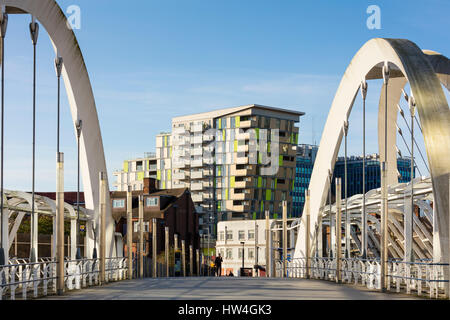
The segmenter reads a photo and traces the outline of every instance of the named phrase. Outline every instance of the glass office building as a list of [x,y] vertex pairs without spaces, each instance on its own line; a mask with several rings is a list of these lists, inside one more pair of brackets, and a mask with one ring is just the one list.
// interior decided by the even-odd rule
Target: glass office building
[[[363,158],[353,156],[348,158],[347,163],[347,176],[348,182],[347,191],[348,197],[357,194],[362,194],[363,190],[362,177],[362,166]],[[366,157],[365,170],[366,174],[365,179],[365,188],[366,192],[373,189],[380,188],[381,186],[381,175],[379,157],[377,153]],[[410,158],[397,158],[397,166],[399,181],[401,183],[409,182],[411,179],[411,162]],[[334,201],[335,187],[335,178],[341,177],[342,181],[342,186],[344,186],[345,170],[345,166],[344,157],[339,157],[335,165],[332,187],[333,202]],[[343,192],[342,197],[344,197],[344,189]],[[415,176],[415,170],[414,172],[414,178]]]
[[300,217],[302,213],[305,200],[305,190],[308,188],[315,159],[318,151],[318,146],[314,145],[303,144],[297,146],[296,173],[293,192],[291,192],[293,201],[293,209],[290,217]]
[[[305,144],[297,146],[296,173],[294,187],[292,193],[293,204],[292,217],[301,217],[305,201],[305,191],[309,186],[311,175],[318,149],[318,146]],[[362,157],[355,156],[347,157],[347,171],[348,187],[347,191],[348,197],[358,194],[362,194]],[[372,189],[380,188],[381,184],[380,164],[378,154],[366,156],[366,192]],[[400,184],[411,181],[411,162],[410,158],[397,158],[397,166]],[[335,178],[340,177],[344,185],[345,167],[344,157],[339,157],[335,165],[332,187],[332,201],[335,202]]]

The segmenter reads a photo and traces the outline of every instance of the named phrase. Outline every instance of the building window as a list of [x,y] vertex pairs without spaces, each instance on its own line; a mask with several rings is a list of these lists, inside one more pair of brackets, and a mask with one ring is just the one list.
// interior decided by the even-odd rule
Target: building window
[[248,259],[253,259],[254,257],[254,248],[249,248],[248,251]]
[[226,251],[226,259],[232,259],[232,250],[231,248],[227,248]]
[[[137,232],[141,231],[139,229],[139,222],[135,221],[134,223],[133,221],[133,232],[137,233]],[[143,222],[143,232],[149,232],[149,222],[147,221],[148,222]]]
[[220,231],[219,234],[219,241],[224,241],[224,231]]
[[254,240],[255,238],[255,230],[248,230],[248,240]]
[[114,199],[113,202],[113,208],[124,208],[125,206],[125,199]]
[[158,206],[158,199],[160,198],[156,197],[150,197],[146,198],[146,205],[147,207]]
[[241,259],[242,259],[243,249],[244,248],[239,248],[238,251],[238,258]]
[[239,230],[238,237],[239,240],[245,240],[245,231],[243,230]]
[[230,230],[229,232],[227,229],[226,234],[226,240],[233,240],[233,232]]

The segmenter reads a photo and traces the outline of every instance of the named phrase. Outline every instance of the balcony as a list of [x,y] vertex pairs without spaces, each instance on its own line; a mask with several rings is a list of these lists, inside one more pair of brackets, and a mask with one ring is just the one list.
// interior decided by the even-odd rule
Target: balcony
[[190,162],[190,166],[193,167],[202,167],[203,165],[203,159],[194,159],[196,160],[191,160]]
[[209,200],[213,200],[214,198],[214,196],[212,192],[204,192],[203,195],[204,199]]
[[197,136],[191,137],[191,141],[190,139],[191,144],[202,144],[203,142],[203,138],[200,134],[200,136]]
[[248,164],[249,162],[249,158],[247,157],[237,157],[236,160],[236,164]]
[[247,120],[245,121],[240,121],[240,128],[247,128],[256,127],[256,121],[252,120]]
[[249,181],[236,181],[235,184],[235,188],[242,188],[240,189],[250,188],[252,187],[252,183]]
[[196,183],[191,183],[190,189],[192,190],[190,191],[196,191],[203,190],[203,185],[200,181],[198,184],[198,182]]
[[172,150],[172,157],[184,157],[190,155],[187,148],[181,147],[174,147]]
[[190,161],[188,160],[182,159],[181,158],[174,160],[172,163],[172,167],[176,169],[179,169],[189,167]]
[[172,134],[177,135],[183,135],[189,132],[184,128],[186,127],[182,126],[181,127],[177,127],[172,129]]
[[213,182],[209,181],[203,181],[203,188],[212,188],[213,186]]
[[178,172],[173,174],[173,179],[176,180],[185,180],[186,178],[186,173],[184,172]]
[[203,124],[199,123],[201,124],[195,124],[191,127],[191,131],[194,132],[202,132],[203,130]]
[[203,200],[203,195],[201,194],[191,194],[191,199],[192,197],[193,202],[202,202]]
[[215,150],[215,146],[212,142],[212,144],[206,145],[203,147],[203,152],[211,153],[212,152]]
[[191,178],[194,179],[202,179],[203,177],[203,172],[201,171],[191,171]]
[[203,175],[206,177],[210,177],[214,175],[214,171],[211,169],[204,169],[203,171]]
[[235,200],[250,200],[251,198],[250,193],[235,193],[232,195],[232,199]]
[[214,140],[214,135],[205,133],[203,136],[203,141],[210,141]]
[[238,145],[237,148],[237,152],[248,152],[249,150],[249,145]]
[[232,208],[233,211],[238,212],[248,212],[250,210],[250,206],[248,205],[233,205]]
[[195,148],[194,148],[190,150],[190,154],[194,156],[201,156],[203,155],[203,151],[202,147],[197,147]]

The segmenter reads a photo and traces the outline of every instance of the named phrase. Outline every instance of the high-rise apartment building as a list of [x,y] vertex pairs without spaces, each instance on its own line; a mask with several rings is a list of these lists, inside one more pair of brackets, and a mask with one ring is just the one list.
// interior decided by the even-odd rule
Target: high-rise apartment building
[[114,178],[115,176],[115,181],[113,185],[116,189],[116,191],[127,191],[129,184],[132,188],[132,190],[142,190],[143,186],[143,178],[157,178],[157,159],[155,153],[144,153],[144,157],[135,159],[127,160],[124,161],[122,170],[118,170],[113,172]]
[[157,161],[157,177],[160,181],[160,188],[172,188],[189,187],[199,216],[200,234],[215,236],[215,226],[218,221],[240,219],[254,219],[263,218],[265,210],[269,210],[272,218],[277,218],[282,213],[282,201],[287,200],[289,213],[292,208],[292,198],[290,194],[294,183],[296,160],[296,147],[298,140],[298,129],[295,125],[304,113],[259,105],[249,105],[172,118],[172,133],[157,135],[156,153]]
[[156,136],[156,168],[157,166],[156,175],[156,179],[160,181],[159,186],[162,189],[169,189],[181,187],[186,187],[183,185],[173,186],[172,179],[172,141],[172,133],[161,133]]

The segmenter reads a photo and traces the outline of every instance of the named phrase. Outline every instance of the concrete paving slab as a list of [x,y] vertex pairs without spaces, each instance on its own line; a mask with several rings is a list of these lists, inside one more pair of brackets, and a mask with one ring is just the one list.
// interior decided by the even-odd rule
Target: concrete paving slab
[[106,285],[69,292],[62,296],[49,296],[44,299],[57,300],[191,300],[315,300],[408,300],[421,298],[410,295],[391,293],[382,293],[375,290],[370,290],[364,287],[344,284],[340,285],[332,282],[320,280],[263,278],[195,277],[187,278],[152,278],[129,280],[111,283]]

